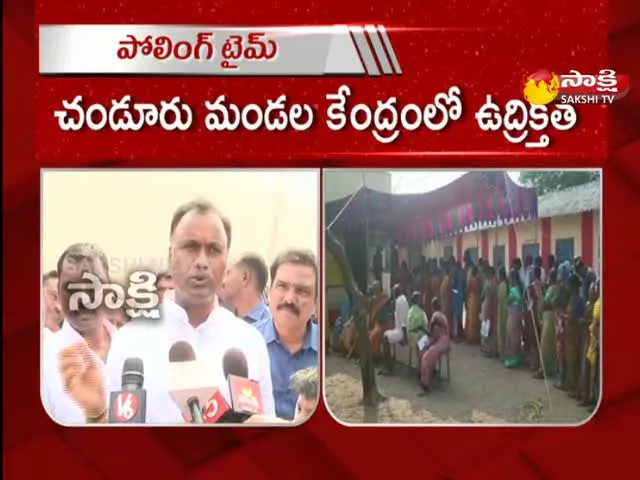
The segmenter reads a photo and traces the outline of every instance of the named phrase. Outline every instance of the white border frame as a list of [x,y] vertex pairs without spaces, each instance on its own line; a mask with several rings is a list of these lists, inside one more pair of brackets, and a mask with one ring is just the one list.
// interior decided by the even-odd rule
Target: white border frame
[[[602,376],[603,370],[603,325],[601,320],[600,329],[600,345],[599,366],[601,374],[599,384],[599,395],[597,403],[592,412],[580,423],[449,423],[348,423],[341,420],[333,413],[327,401],[324,385],[326,375],[325,368],[325,362],[326,354],[324,337],[322,343],[322,372],[323,398],[326,410],[333,419],[342,426],[352,428],[368,427],[373,428],[398,427],[421,427],[425,428],[436,427],[473,428],[512,427],[579,427],[591,421],[599,410],[602,403],[603,389],[603,380]],[[603,249],[603,213],[602,209],[603,203],[603,168],[529,168],[515,169],[519,171],[596,171],[600,173],[600,229],[599,258],[600,266],[599,278],[601,283],[600,294],[602,299],[602,287],[604,274]],[[323,169],[323,173],[327,171],[355,171],[359,172],[378,171],[397,172],[401,171],[412,172],[427,172],[431,171],[448,172],[459,172],[464,173],[472,171],[511,171],[511,170],[489,167],[487,168],[459,169],[431,168],[421,169],[408,168],[404,169],[391,169],[373,168],[369,169],[335,168]],[[322,229],[324,238],[325,220],[324,184],[323,182],[322,200]],[[323,273],[326,265],[326,258],[323,252]],[[602,319],[602,303],[600,315]]]
[[[44,383],[44,346],[45,342],[44,309],[44,295],[42,287],[42,277],[46,272],[44,264],[44,252],[43,248],[44,240],[43,230],[44,224],[44,208],[43,187],[44,177],[47,172],[117,172],[171,172],[175,171],[186,172],[242,172],[246,173],[287,172],[307,172],[316,174],[318,184],[319,218],[323,220],[323,199],[322,168],[170,168],[166,167],[156,168],[128,168],[124,167],[108,168],[40,168],[40,275],[39,279],[40,303],[40,366],[39,381],[40,403],[45,413],[53,423],[66,428],[163,428],[167,427],[186,428],[253,428],[296,428],[305,424],[316,414],[317,406],[313,413],[302,422],[294,424],[280,423],[266,424],[207,424],[203,425],[181,424],[111,424],[107,423],[93,424],[64,424],[57,421],[47,410],[43,399]],[[318,263],[318,313],[324,312],[324,294],[320,287],[324,285],[324,261]],[[323,258],[324,238],[324,229],[318,224],[318,236],[316,259]],[[323,323],[319,314],[318,321],[320,348],[318,359],[319,365],[323,360],[324,340]],[[319,388],[322,388],[322,370],[318,364],[319,370]]]

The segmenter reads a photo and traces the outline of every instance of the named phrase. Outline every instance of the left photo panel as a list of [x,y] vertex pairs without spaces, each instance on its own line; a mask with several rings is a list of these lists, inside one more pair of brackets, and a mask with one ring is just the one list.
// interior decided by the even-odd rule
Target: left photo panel
[[46,169],[41,171],[41,265],[42,275],[41,396],[44,409],[53,421],[64,426],[99,425],[145,425],[156,426],[223,425],[296,426],[312,416],[319,399],[318,353],[320,345],[318,314],[322,310],[319,266],[320,238],[320,170],[174,170]]

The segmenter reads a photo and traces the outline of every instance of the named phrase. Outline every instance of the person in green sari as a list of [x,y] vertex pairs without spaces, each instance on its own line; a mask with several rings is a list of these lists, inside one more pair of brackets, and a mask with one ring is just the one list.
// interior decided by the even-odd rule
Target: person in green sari
[[497,345],[499,358],[503,360],[505,359],[505,355],[507,332],[508,302],[508,294],[509,286],[505,267],[501,266],[498,273],[499,286],[498,287],[498,310],[497,341]]
[[548,273],[548,285],[543,298],[542,308],[543,312],[542,317],[542,325],[540,339],[540,343],[542,363],[541,367],[534,376],[534,378],[540,379],[557,377],[556,340],[556,315],[555,308],[559,287],[557,283],[557,271],[554,269]]
[[505,350],[504,366],[508,368],[517,368],[521,363],[523,359],[522,343],[523,327],[523,315],[525,307],[523,289],[518,270],[511,269],[509,279],[510,287],[509,287],[507,303],[508,303],[507,336]]
[[420,338],[426,333],[428,324],[427,316],[421,305],[421,293],[417,291],[411,295],[410,302],[410,308],[408,313],[407,326],[407,341],[410,348],[416,347]]

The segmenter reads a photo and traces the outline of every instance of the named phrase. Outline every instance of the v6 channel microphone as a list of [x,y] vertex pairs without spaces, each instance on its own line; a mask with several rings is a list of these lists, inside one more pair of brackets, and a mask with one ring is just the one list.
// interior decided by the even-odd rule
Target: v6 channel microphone
[[122,375],[122,390],[118,392],[111,392],[109,402],[108,423],[115,424],[144,424],[146,420],[146,407],[147,399],[146,390],[143,389],[144,379],[144,369],[142,360],[139,358],[127,358],[124,363]]
[[204,424],[202,409],[216,388],[207,378],[207,369],[202,363],[196,360],[195,352],[189,343],[182,340],[173,344],[169,352],[169,368],[168,375],[169,392],[173,400],[180,409],[184,417],[188,419],[193,424]]
[[244,423],[249,417],[263,413],[262,397],[260,389],[259,383],[248,378],[248,366],[246,357],[242,351],[233,347],[225,352],[223,359],[223,371],[229,385],[229,390],[231,402],[230,410],[221,417],[218,423]]

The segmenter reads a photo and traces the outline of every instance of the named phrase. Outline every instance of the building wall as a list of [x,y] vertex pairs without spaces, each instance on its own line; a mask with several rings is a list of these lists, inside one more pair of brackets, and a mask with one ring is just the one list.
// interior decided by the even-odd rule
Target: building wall
[[505,257],[508,256],[508,250],[509,234],[508,227],[502,226],[488,231],[489,245],[489,260],[491,264],[495,264],[495,260],[493,257],[493,248],[496,246],[501,246],[501,245],[505,247]]
[[[581,214],[555,217],[494,228],[482,231],[467,232],[460,235],[460,239],[452,237],[431,242],[423,246],[423,254],[428,258],[442,258],[446,246],[452,246],[455,257],[460,256],[456,245],[461,241],[463,251],[469,248],[478,248],[479,256],[485,257],[494,265],[493,250],[494,246],[504,245],[506,261],[510,261],[510,252],[515,251],[517,256],[522,256],[522,249],[524,244],[539,243],[539,254],[545,257],[550,253],[556,254],[556,240],[573,238],[574,255],[583,257],[587,260],[589,256],[583,249],[583,243],[589,243],[593,246],[591,254],[591,263],[593,268],[599,269],[600,263],[600,212],[586,212]],[[545,221],[546,222],[549,236],[547,243],[549,251],[545,252],[543,238]],[[408,259],[407,248],[401,247],[401,259]],[[509,230],[515,230],[515,249],[511,242]],[[583,224],[588,227],[591,221],[593,225],[587,229],[583,228]],[[591,238],[585,237],[592,234]],[[591,214],[592,220],[588,218]]]
[[582,249],[581,220],[582,220],[581,215],[571,215],[551,218],[551,250],[555,253],[557,240],[564,239],[573,238],[574,244],[574,256],[579,256],[583,254]]
[[541,221],[537,220],[530,222],[526,222],[514,224],[514,227],[516,231],[517,243],[517,250],[518,256],[522,256],[522,249],[524,245],[537,243],[541,244],[542,240]]

